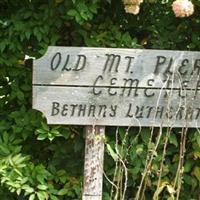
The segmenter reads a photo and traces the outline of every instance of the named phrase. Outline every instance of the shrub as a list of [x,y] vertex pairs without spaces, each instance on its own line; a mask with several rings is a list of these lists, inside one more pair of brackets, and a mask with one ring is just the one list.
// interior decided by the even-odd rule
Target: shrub
[[[74,126],[51,126],[46,124],[45,116],[31,108],[31,87],[32,65],[30,60],[25,61],[25,55],[38,58],[44,54],[48,46],[56,45],[65,46],[121,47],[132,48],[149,48],[179,50],[199,50],[200,43],[199,26],[200,0],[194,0],[195,10],[193,15],[187,18],[176,18],[171,8],[172,1],[161,1],[151,0],[143,2],[140,6],[140,12],[137,16],[125,12],[123,2],[119,0],[51,0],[47,1],[31,0],[12,1],[6,0],[0,0],[0,29],[0,50],[1,54],[0,61],[0,155],[0,179],[1,183],[0,196],[2,200],[27,199],[32,200],[81,199],[83,172],[79,169],[83,167],[84,143],[83,128]],[[149,166],[140,194],[147,199],[157,198],[169,200],[175,198],[197,200],[199,195],[200,171],[200,136],[198,130],[189,130],[187,134],[178,129],[172,130],[164,129],[159,145],[154,153],[155,157]],[[156,139],[159,133],[156,127],[152,133],[155,141],[148,142],[151,134],[151,129],[144,128],[138,135],[138,128],[131,128],[128,135],[125,128],[108,128],[106,134],[105,171],[108,177],[118,184],[116,189],[105,179],[104,184],[104,200],[114,198],[112,191],[117,194],[116,199],[121,199],[124,191],[123,187],[126,169],[128,174],[127,190],[125,199],[133,199],[141,182],[141,174],[145,168],[145,160],[153,155],[147,153],[155,147]],[[161,177],[158,170],[162,161],[163,149],[166,143],[168,137],[167,148],[164,156],[162,176]],[[182,143],[186,141],[184,159],[180,159],[180,150],[184,150]],[[116,150],[115,137],[116,130],[119,138],[119,142]],[[126,164],[125,169],[121,160]],[[160,176],[160,184],[157,185]]]

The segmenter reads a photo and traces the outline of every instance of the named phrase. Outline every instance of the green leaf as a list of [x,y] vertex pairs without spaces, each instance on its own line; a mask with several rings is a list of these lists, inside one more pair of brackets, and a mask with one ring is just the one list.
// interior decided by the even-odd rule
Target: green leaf
[[27,158],[27,156],[23,156],[20,154],[15,155],[13,158],[12,158],[14,163],[16,164],[14,165],[19,165],[19,164],[24,162]]
[[64,188],[58,191],[58,195],[62,195],[61,196],[65,195],[70,191],[68,189]]
[[51,198],[51,200],[59,200],[56,196],[52,195],[50,196]]
[[22,101],[23,99],[24,101],[24,93],[22,91],[18,90],[17,90],[16,94],[18,99]]
[[16,192],[18,196],[21,194],[21,188],[19,188],[19,190],[18,188]]
[[7,144],[9,140],[9,136],[7,132],[5,132],[3,133],[3,137],[4,143],[6,143]]
[[0,51],[1,53],[5,50],[6,46],[7,45],[5,41],[3,43],[3,40],[0,44]]
[[191,171],[193,165],[193,161],[191,160],[186,160],[186,162],[184,166],[184,172],[187,173]]
[[37,195],[39,199],[40,200],[47,200],[48,198],[48,194],[47,193],[43,191],[39,191],[38,193],[37,191]]
[[91,12],[93,12],[95,15],[97,12],[97,5],[96,4],[92,4],[89,8]]
[[73,16],[73,17],[77,15],[79,15],[79,13],[74,9],[69,10],[67,13],[69,16]]
[[45,134],[40,134],[37,138],[37,140],[45,140],[47,137],[47,135]]
[[116,161],[118,160],[118,156],[114,151],[109,144],[106,144],[107,149],[109,153],[115,162]]
[[58,130],[54,129],[52,129],[51,132],[52,135],[57,136],[62,136]]
[[[0,151],[2,151],[2,154],[3,153],[7,155],[10,154],[10,150],[5,146],[3,145],[4,144],[0,145]],[[1,152],[0,152],[0,153],[1,153]]]
[[38,133],[45,134],[49,131],[47,131],[43,129],[37,129],[36,132]]
[[48,187],[45,185],[38,185],[37,188],[41,190],[46,190]]
[[42,38],[42,33],[38,31],[37,35],[36,36],[38,41],[41,42]]
[[198,144],[200,148],[200,135],[199,131],[196,135],[197,144]]
[[36,174],[36,179],[42,184],[44,184],[44,177],[39,174],[37,176]]
[[200,167],[195,167],[193,171],[194,174],[200,183]]
[[139,144],[137,145],[136,146],[136,153],[137,155],[141,155],[144,150],[144,146],[141,144],[142,145]]
[[47,124],[43,122],[41,122],[42,126],[44,130],[49,131],[49,128]]
[[174,133],[171,133],[170,135],[169,142],[177,147],[178,147],[178,144],[176,136]]
[[144,129],[141,133],[141,137],[145,144],[148,144],[150,137],[150,133],[149,129],[145,128]]
[[29,197],[29,200],[35,200],[35,194],[31,194]]
[[27,194],[30,194],[34,192],[34,189],[28,185],[24,185],[23,184],[22,189],[24,189]]

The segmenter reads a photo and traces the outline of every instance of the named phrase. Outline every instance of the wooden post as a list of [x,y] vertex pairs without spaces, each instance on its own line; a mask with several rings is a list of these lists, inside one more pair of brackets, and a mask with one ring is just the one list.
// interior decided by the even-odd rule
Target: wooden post
[[104,151],[104,147],[105,127],[103,126],[96,126],[94,127],[90,126],[86,126],[85,154],[84,175],[84,184],[82,200],[102,200],[102,195],[103,175],[103,169]]

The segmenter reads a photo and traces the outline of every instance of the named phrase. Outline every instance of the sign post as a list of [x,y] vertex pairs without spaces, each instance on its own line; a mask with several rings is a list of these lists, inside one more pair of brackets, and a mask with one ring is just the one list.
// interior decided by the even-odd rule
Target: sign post
[[92,199],[100,200],[102,195],[103,150],[104,150],[103,138],[105,133],[104,126],[148,126],[171,127],[200,127],[200,52],[158,50],[100,48],[72,47],[49,47],[45,55],[39,59],[34,61],[33,74],[33,108],[42,112],[46,116],[48,124],[61,124],[86,125],[86,135],[84,185],[83,199],[87,200]]
[[85,129],[86,135],[85,150],[85,154],[84,175],[84,182],[83,195],[82,199],[85,200],[102,200],[102,194],[103,174],[103,169],[104,149],[104,148],[105,126],[94,126],[96,127],[90,126],[86,126],[86,131]]

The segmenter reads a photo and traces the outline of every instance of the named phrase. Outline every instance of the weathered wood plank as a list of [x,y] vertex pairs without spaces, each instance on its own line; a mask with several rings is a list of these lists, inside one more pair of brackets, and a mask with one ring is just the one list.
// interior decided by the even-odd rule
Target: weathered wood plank
[[[159,88],[163,87],[174,88],[178,88],[183,87],[187,88],[200,89],[200,52],[178,51],[156,50],[127,49],[101,48],[68,47],[49,47],[49,48],[45,55],[39,59],[34,61],[33,76],[33,84],[62,85],[76,86],[81,85],[89,86],[96,85],[100,86],[131,87],[137,85],[139,87],[150,87]],[[131,86],[131,81],[127,82],[130,79],[135,81]]]
[[199,121],[200,109],[198,103],[200,99],[199,95],[200,91],[200,52],[179,51],[128,49],[100,48],[68,47],[50,47],[43,57],[34,61],[33,76],[33,107],[44,113],[49,123],[54,124],[108,125],[127,126],[173,126],[180,127],[184,126],[193,127],[200,126],[200,119]]
[[83,191],[82,200],[102,200],[102,193],[103,173],[104,149],[105,127],[99,126],[86,126],[86,131],[85,129],[86,134],[85,153],[84,174],[84,186]]
[[[176,90],[138,89],[133,89],[129,91],[127,88],[122,96],[123,88],[97,88],[96,90],[101,93],[94,95],[92,87],[67,87],[45,86],[33,86],[33,108],[41,111],[47,118],[48,123],[53,124],[102,125],[131,126],[171,126],[180,127],[184,126],[193,127],[200,127],[200,108],[199,104],[200,100],[200,94],[193,91],[182,91]],[[118,94],[116,95],[111,95],[107,92],[109,91]],[[149,97],[145,96],[145,92],[149,94]]]

